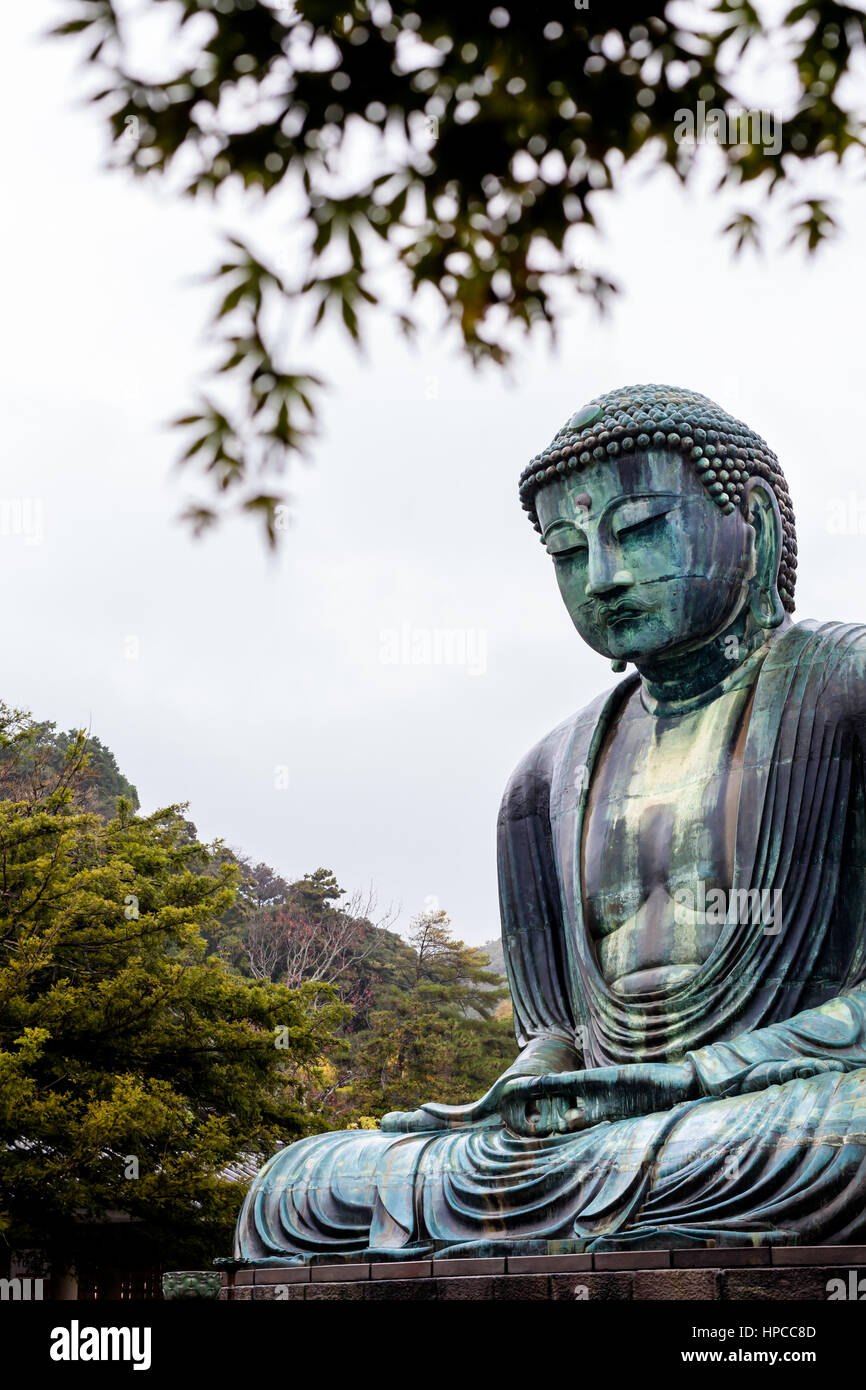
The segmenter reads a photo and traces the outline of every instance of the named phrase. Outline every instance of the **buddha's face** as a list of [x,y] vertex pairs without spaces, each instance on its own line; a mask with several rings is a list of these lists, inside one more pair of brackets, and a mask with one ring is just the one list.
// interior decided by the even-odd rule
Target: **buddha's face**
[[548,483],[537,493],[536,508],[546,548],[553,558],[560,590],[576,629],[593,649],[608,657],[642,664],[691,646],[721,630],[740,605],[754,567],[754,530],[738,510],[726,516],[713,502],[695,472],[678,454],[651,450],[603,461]]

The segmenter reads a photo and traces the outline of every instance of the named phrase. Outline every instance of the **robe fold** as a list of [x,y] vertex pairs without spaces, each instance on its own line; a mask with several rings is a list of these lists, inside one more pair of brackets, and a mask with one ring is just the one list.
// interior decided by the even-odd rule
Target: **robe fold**
[[[235,1254],[256,1261],[364,1250],[396,1254],[445,1247],[569,1240],[581,1248],[688,1243],[848,1243],[866,1240],[866,815],[864,809],[864,744],[866,740],[866,627],[803,622],[771,637],[757,676],[745,743],[728,918],[708,959],[688,980],[646,997],[618,997],[603,979],[584,920],[580,876],[582,824],[594,765],[612,722],[636,686],[631,676],[545,737],[521,763],[506,788],[499,819],[498,854],[502,932],[520,1054],[510,1074],[533,1074],[625,1064],[692,1060],[702,1096],[659,1113],[597,1125],[579,1133],[533,1140],[515,1135],[498,1121],[409,1136],[354,1130],[306,1139],[276,1154],[254,1180],[239,1218]],[[772,1085],[773,1065],[811,1059],[833,1064],[835,1071]],[[781,905],[769,929],[762,903]]]

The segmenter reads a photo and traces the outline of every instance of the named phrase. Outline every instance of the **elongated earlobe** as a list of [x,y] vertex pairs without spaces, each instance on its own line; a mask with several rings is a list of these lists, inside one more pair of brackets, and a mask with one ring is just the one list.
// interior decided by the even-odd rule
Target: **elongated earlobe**
[[770,591],[761,590],[754,585],[751,591],[748,604],[750,613],[758,625],[767,629],[773,629],[777,627],[784,621],[785,613],[778,591],[774,584]]
[[763,481],[753,480],[749,489],[749,519],[754,530],[755,558],[755,571],[751,581],[748,603],[749,610],[755,622],[762,628],[771,629],[778,627],[784,620],[785,612],[778,588],[778,578],[782,539],[781,519],[776,498],[771,490]]

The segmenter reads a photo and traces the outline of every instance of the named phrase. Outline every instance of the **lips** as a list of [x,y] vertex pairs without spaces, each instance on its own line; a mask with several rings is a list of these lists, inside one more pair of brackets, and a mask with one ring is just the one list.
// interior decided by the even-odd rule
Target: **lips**
[[626,602],[610,605],[599,605],[598,612],[603,621],[608,625],[612,625],[642,616],[647,610],[645,606]]

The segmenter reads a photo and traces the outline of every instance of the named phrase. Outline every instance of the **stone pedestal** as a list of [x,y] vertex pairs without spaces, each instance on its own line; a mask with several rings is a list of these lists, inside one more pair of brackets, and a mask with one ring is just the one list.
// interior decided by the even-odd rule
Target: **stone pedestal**
[[499,1258],[444,1258],[376,1263],[346,1260],[338,1264],[291,1265],[223,1270],[221,1300],[305,1300],[425,1301],[444,1300],[663,1301],[866,1301],[866,1246],[832,1247],[751,1247],[627,1251],[590,1254],[511,1256]]

